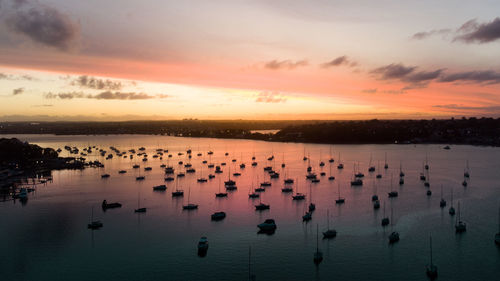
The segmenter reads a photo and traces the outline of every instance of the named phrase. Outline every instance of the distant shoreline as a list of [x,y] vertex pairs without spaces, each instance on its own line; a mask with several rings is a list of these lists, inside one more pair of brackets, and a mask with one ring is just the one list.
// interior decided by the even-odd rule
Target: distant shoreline
[[[345,121],[249,121],[242,120],[228,121],[188,120],[176,121],[139,121],[115,122],[0,122],[0,135],[17,134],[88,135],[160,135],[182,137],[232,139],[245,139],[275,142],[284,142],[330,144],[429,144],[455,145],[500,146],[500,119],[486,118],[463,118],[461,119],[434,120],[379,120]],[[273,132],[269,134],[259,133],[259,131],[266,132]]]

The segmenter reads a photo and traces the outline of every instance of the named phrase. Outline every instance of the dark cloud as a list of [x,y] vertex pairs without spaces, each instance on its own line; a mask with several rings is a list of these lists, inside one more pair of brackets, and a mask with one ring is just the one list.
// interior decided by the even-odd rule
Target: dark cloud
[[380,67],[371,71],[371,73],[375,74],[379,79],[384,80],[399,80],[403,82],[410,83],[410,85],[404,88],[407,90],[426,87],[427,83],[441,76],[444,70],[445,69],[440,69],[432,71],[416,71],[417,67],[415,66],[405,66],[402,64],[391,64],[384,66]]
[[437,78],[443,73],[443,69],[437,69],[439,70],[431,71],[423,71],[414,73],[410,73],[410,74],[403,77],[402,80],[406,82],[415,83],[424,83],[428,82]]
[[86,94],[82,92],[72,92],[52,93],[50,92],[43,95],[47,99],[72,99],[83,98],[87,99],[110,100],[139,100],[156,99],[160,99],[170,97],[164,94],[150,95],[145,93],[127,92],[117,92],[105,91],[94,95],[90,94]]
[[336,58],[331,61],[321,64],[321,67],[326,68],[337,66],[346,65],[352,67],[359,65],[357,63],[357,62],[352,61],[346,56],[341,56]]
[[265,67],[269,69],[275,70],[284,69],[294,69],[298,67],[307,66],[308,62],[305,60],[295,61],[295,62],[290,60],[276,61],[278,60],[273,60],[266,63],[265,62]]
[[461,26],[455,30],[451,29],[440,29],[436,30],[426,31],[415,33],[412,37],[412,39],[422,40],[434,35],[440,35],[447,38],[447,35],[453,34],[453,42],[458,41],[469,43],[486,43],[495,41],[500,39],[500,18],[498,17],[490,22],[484,23],[478,23],[476,19],[473,19],[466,22]]
[[79,31],[78,26],[66,15],[51,7],[36,1],[14,1],[12,6],[13,8],[11,15],[6,18],[6,23],[10,30],[23,35],[38,43],[63,50],[69,49],[76,38]]
[[82,75],[75,79],[71,82],[71,85],[76,86],[78,86],[82,88],[86,88],[100,90],[112,90],[117,91],[121,90],[123,86],[121,82],[117,81],[113,81],[106,79],[106,80],[88,76],[84,75]]
[[490,70],[484,71],[475,71],[461,72],[450,74],[444,75],[440,77],[439,82],[467,82],[478,83],[495,84],[500,83],[500,73]]
[[418,67],[412,66],[407,67],[401,64],[391,64],[389,65],[383,66],[375,69],[370,72],[377,75],[379,79],[385,80],[394,79],[401,79],[405,77],[412,72]]
[[282,103],[286,102],[287,99],[284,96],[277,92],[260,92],[257,97],[256,102],[271,103]]
[[480,24],[475,20],[468,21],[458,30],[465,33],[454,38],[457,40],[462,41],[466,43],[486,43],[494,41],[500,39],[500,18],[498,17],[492,21],[487,23]]
[[453,29],[440,29],[436,30],[437,29],[429,31],[416,33],[410,38],[414,39],[419,40],[425,39],[431,36],[436,35],[440,35],[444,37],[445,37],[454,31],[451,30]]
[[21,87],[21,88],[14,89],[12,92],[13,95],[19,95],[24,93],[24,88]]

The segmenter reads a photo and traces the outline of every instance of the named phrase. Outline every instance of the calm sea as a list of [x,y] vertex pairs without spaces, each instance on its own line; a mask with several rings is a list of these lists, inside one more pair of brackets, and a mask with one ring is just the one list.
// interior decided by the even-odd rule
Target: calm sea
[[[438,267],[440,280],[500,280],[500,248],[494,244],[494,234],[499,231],[500,179],[500,148],[468,146],[451,146],[451,150],[444,150],[441,145],[323,145],[292,143],[274,143],[258,141],[133,135],[111,136],[77,136],[19,135],[15,137],[46,147],[62,148],[66,145],[79,147],[96,146],[111,152],[109,145],[123,151],[144,146],[149,156],[147,162],[140,161],[142,157],[103,159],[95,149],[89,160],[97,159],[105,164],[104,168],[53,172],[53,182],[38,186],[25,205],[13,200],[0,202],[0,280],[248,280],[249,267],[258,280],[426,280],[425,267],[429,262],[429,237],[432,233],[434,262]],[[192,164],[197,172],[167,183],[167,192],[154,192],[152,186],[165,184],[162,163],[173,166],[176,172],[186,171],[179,161]],[[467,223],[467,232],[455,234],[455,218],[448,214],[453,189],[455,209],[460,201],[462,219]],[[229,193],[228,198],[215,198],[220,182],[228,179],[229,173],[241,172],[241,176],[230,176],[236,181],[238,189]],[[292,201],[292,194],[281,193],[285,176],[294,179],[294,192],[306,193],[306,201]],[[378,195],[393,223],[385,228],[380,225],[384,210],[373,210],[371,198],[374,193]],[[268,218],[276,219],[277,229],[274,235],[258,234],[257,225]],[[217,165],[226,162],[222,173],[205,183],[198,183],[196,179],[214,172],[203,161]],[[261,193],[261,199],[249,199],[248,192],[262,181],[271,181],[273,185]],[[310,157],[310,163],[321,182],[312,184],[304,178],[309,161],[303,161],[304,155]],[[201,236],[207,236],[210,245],[206,257],[197,256],[197,243]],[[363,187],[350,187],[354,167],[365,174]],[[337,237],[330,240],[322,239],[321,232],[327,229],[327,209],[330,215],[330,226],[338,231]],[[319,250],[323,252],[324,260],[318,267],[313,262],[313,255],[316,250],[316,227],[319,225]],[[429,165],[430,197],[420,177],[426,157]],[[104,227],[94,231],[87,229],[93,208],[94,219],[102,220]],[[103,199],[124,204],[121,208],[102,211],[101,204]],[[302,217],[311,201],[317,205],[310,222],[302,222]],[[157,148],[168,149],[173,158],[152,158]],[[228,214],[224,220],[216,222],[210,220],[210,214],[222,210]],[[269,179],[264,166],[272,166],[280,175],[280,179]],[[461,185],[467,160],[471,175],[466,188]],[[391,245],[387,239],[392,230],[400,233],[400,241]],[[181,206],[186,203],[199,204],[197,211],[183,211]],[[270,210],[259,212],[253,207],[260,202],[270,204]],[[172,198],[171,193],[176,187],[185,191],[184,198]],[[405,174],[405,185],[399,186],[400,164]],[[397,198],[389,199],[387,194],[391,189],[392,178],[392,189],[400,192]],[[339,189],[346,202],[342,205],[335,204]],[[448,206],[440,209],[441,187]],[[148,208],[144,214],[133,213],[138,206]],[[186,157],[187,148],[193,149],[192,160]],[[147,177],[143,182],[134,180],[139,175]],[[256,156],[257,166],[251,166],[252,156]],[[376,171],[368,172],[370,160]],[[383,169],[386,154],[389,168]],[[141,164],[141,169],[132,169],[133,164]],[[345,168],[337,170],[339,159]],[[100,177],[105,173],[112,175],[105,180]],[[206,153],[210,150],[214,152],[210,158]],[[152,167],[152,171],[145,171],[143,167]],[[127,174],[117,174],[122,168]],[[336,178],[332,181],[327,180],[330,175]],[[63,148],[62,156],[69,155]],[[336,161],[329,164],[330,156]],[[240,170],[241,162],[247,165]],[[375,179],[380,172],[382,179]],[[274,161],[267,160],[273,154]]]

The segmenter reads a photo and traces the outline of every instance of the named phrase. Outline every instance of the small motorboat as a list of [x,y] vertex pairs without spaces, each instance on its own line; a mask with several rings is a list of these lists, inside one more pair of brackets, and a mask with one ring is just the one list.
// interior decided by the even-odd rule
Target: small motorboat
[[281,191],[285,193],[292,192],[293,192],[293,188],[291,187],[284,187],[280,190],[283,190]]
[[351,181],[351,186],[361,186],[363,185],[363,181],[361,179],[357,178]]
[[254,193],[249,193],[249,198],[259,198],[260,196],[260,194],[258,193],[252,192]]
[[137,208],[139,209],[135,209],[134,212],[137,213],[144,213],[148,210],[145,208]]
[[398,192],[396,191],[392,191],[388,193],[388,196],[389,198],[398,197]]
[[296,193],[296,194],[292,196],[293,200],[304,200],[305,198],[305,194],[301,193]]
[[223,197],[227,197],[228,195],[228,193],[224,192],[219,192],[214,195],[219,198]]
[[121,204],[116,202],[114,203],[107,203],[107,200],[103,200],[102,204],[102,208],[105,209],[115,208],[119,208],[123,205]]
[[258,210],[265,210],[270,209],[270,205],[264,204],[265,203],[261,203],[257,205],[255,205],[255,209]]
[[128,173],[127,172],[126,170],[121,170],[117,173],[122,174]]
[[197,245],[198,251],[198,255],[202,257],[206,255],[209,246],[207,237],[203,236],[204,237],[201,237],[198,243],[198,247]]
[[216,212],[211,215],[211,220],[218,221],[224,219],[226,217],[226,213],[221,211],[220,212]]
[[306,222],[311,220],[312,218],[312,214],[311,212],[306,212],[303,216],[302,218],[304,219],[302,220]]
[[274,219],[266,219],[264,222],[258,225],[257,225],[260,230],[265,231],[272,231],[276,230],[277,226]]
[[183,206],[183,209],[186,210],[193,210],[198,208],[198,205],[196,204],[190,203],[188,204]]
[[180,197],[184,195],[183,190],[176,190],[172,192],[172,197]]
[[166,185],[156,185],[158,186],[153,186],[153,190],[156,191],[164,191],[168,188],[167,187]]
[[103,227],[103,223],[102,222],[97,220],[98,221],[92,221],[92,222],[88,224],[88,229],[90,229],[95,230],[100,228]]
[[389,235],[388,239],[389,237],[389,243],[394,243],[398,241],[399,241],[400,237],[399,239],[399,233],[397,232],[393,232]]
[[101,175],[101,178],[108,178],[111,176],[108,174],[105,174]]
[[137,181],[145,180],[145,176],[139,176],[137,177],[136,178]]

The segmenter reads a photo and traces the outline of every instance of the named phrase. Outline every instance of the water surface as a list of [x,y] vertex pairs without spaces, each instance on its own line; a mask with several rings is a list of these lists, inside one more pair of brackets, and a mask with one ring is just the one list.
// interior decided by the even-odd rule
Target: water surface
[[[0,268],[3,280],[248,280],[249,246],[252,252],[251,270],[258,280],[425,280],[425,266],[429,261],[428,237],[432,233],[434,245],[434,261],[439,270],[439,280],[494,280],[500,276],[500,250],[492,241],[498,229],[498,212],[500,189],[500,149],[491,147],[453,146],[447,151],[439,145],[338,145],[334,146],[310,144],[156,136],[77,136],[19,135],[18,138],[44,146],[57,148],[69,145],[81,148],[95,145],[110,152],[109,145],[122,150],[144,146],[149,156],[147,162],[115,157],[109,161],[95,153],[87,159],[97,159],[105,164],[105,168],[79,171],[57,171],[53,173],[54,182],[39,186],[24,206],[17,201],[0,202]],[[177,172],[185,170],[177,161],[190,162],[197,172],[170,183],[166,192],[153,192],[152,186],[165,183],[162,163],[174,166]],[[330,225],[338,231],[338,236],[330,240],[319,239],[319,248],[324,254],[324,261],[318,267],[313,264],[313,254],[316,249],[316,225],[324,232],[327,222],[327,208],[331,216]],[[460,201],[463,220],[467,222],[467,232],[457,236],[454,229],[455,218],[448,214],[451,189],[454,193],[454,206]],[[262,202],[272,205],[269,211],[257,212],[254,207],[260,200],[248,198],[249,189],[265,179],[273,183],[261,194]],[[238,177],[230,177],[237,182],[238,190],[231,192],[227,198],[214,198],[221,181],[227,180],[229,171],[243,173]],[[297,202],[281,191],[285,176],[298,180],[292,187],[308,195],[306,200]],[[374,211],[370,196],[378,194],[386,208],[386,216],[393,210],[393,225],[384,228],[380,226],[384,208]],[[202,163],[204,159],[217,165],[226,162],[222,173],[206,183],[198,183],[196,179],[214,172]],[[419,177],[426,154],[430,168],[430,182],[433,195],[429,197]],[[274,235],[257,234],[257,224],[274,217],[279,227]],[[305,180],[307,162],[301,159],[308,155],[315,173],[326,172],[319,183],[313,184]],[[210,244],[207,256],[203,258],[197,256],[196,246],[200,236],[207,236]],[[355,165],[365,174],[363,187],[350,187]],[[105,223],[103,229],[92,231],[87,228],[93,206],[95,218]],[[317,207],[310,222],[304,224],[301,219],[311,200]],[[122,208],[104,211],[99,207],[103,199],[124,204]],[[270,179],[262,168],[269,165],[282,174],[279,179]],[[209,216],[216,211],[225,211],[228,217],[224,221],[212,222]],[[466,188],[462,186],[464,167],[468,159],[471,177]],[[173,157],[151,158],[157,148],[168,149]],[[398,231],[402,240],[390,246],[387,238],[391,231]],[[199,204],[199,210],[183,211],[181,206],[188,202],[188,190],[191,203]],[[177,185],[185,191],[184,198],[172,198],[171,193]],[[398,186],[400,163],[406,175],[404,186]],[[399,191],[399,197],[389,200],[386,193],[391,190],[391,177],[393,189]],[[339,187],[346,204],[335,205]],[[441,185],[448,207],[440,209]],[[145,214],[133,213],[139,202],[141,207],[148,207]],[[367,171],[370,159],[377,171],[372,174]],[[189,147],[194,156],[189,160],[185,153]],[[147,179],[139,183],[134,179],[140,174]],[[338,171],[339,154],[345,168]],[[256,157],[257,167],[250,166],[252,156]],[[382,169],[386,154],[389,169]],[[105,172],[112,176],[107,179],[100,179]],[[132,169],[133,164],[141,164],[141,169]],[[327,179],[330,173],[336,178],[333,182]],[[144,171],[145,165],[153,168],[151,172]],[[336,160],[332,165],[328,161],[330,156]],[[374,178],[377,173],[382,173],[382,179]],[[265,160],[271,155],[275,156],[274,161]],[[206,154],[210,150],[214,152],[211,158]],[[127,170],[126,174],[117,174],[122,169]],[[247,168],[238,167],[243,161]],[[319,166],[320,161],[326,162],[324,167]]]

